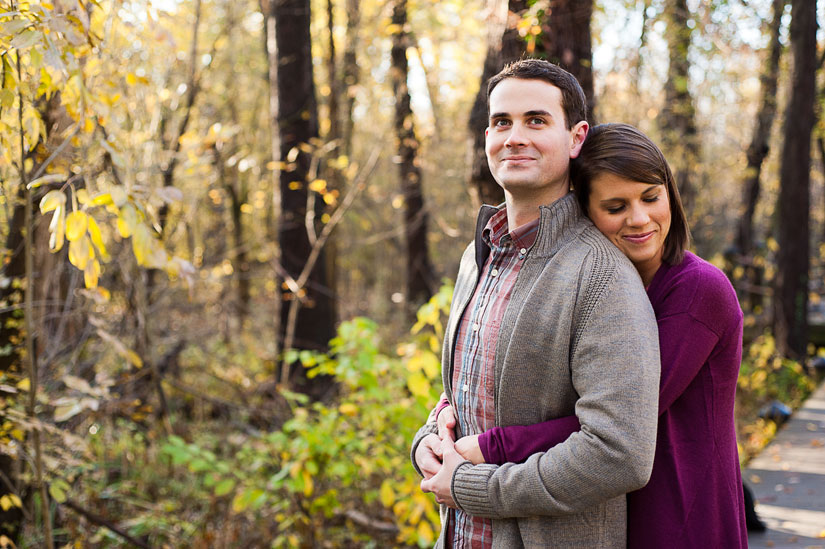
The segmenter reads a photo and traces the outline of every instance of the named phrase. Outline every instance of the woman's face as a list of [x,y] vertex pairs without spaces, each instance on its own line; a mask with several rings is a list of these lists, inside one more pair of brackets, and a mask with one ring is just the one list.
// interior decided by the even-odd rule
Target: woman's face
[[668,193],[665,185],[644,183],[626,179],[605,171],[591,180],[588,207],[589,216],[598,229],[614,243],[631,261],[637,268],[645,285],[649,284],[662,262],[663,247],[670,228],[671,218]]

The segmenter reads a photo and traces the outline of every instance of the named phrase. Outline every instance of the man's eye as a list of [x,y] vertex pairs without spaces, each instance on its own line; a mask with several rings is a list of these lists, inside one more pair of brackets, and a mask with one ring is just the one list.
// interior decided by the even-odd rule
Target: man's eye
[[500,119],[495,121],[494,121],[493,125],[497,127],[504,126],[506,126],[510,124],[510,120]]
[[544,124],[544,119],[540,118],[531,118],[528,122],[532,125],[539,125]]

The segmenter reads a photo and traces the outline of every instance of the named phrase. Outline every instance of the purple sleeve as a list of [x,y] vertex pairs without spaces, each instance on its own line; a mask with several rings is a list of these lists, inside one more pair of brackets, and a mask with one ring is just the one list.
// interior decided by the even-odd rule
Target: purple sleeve
[[557,444],[564,442],[571,434],[580,430],[580,424],[576,415],[571,415],[527,426],[517,426],[495,427],[479,435],[478,442],[486,463],[501,465],[508,462],[519,463],[523,462],[532,454],[546,451]]
[[438,404],[435,410],[435,415],[433,416],[437,419],[439,414],[442,410],[450,405],[449,401],[445,398],[443,398]]

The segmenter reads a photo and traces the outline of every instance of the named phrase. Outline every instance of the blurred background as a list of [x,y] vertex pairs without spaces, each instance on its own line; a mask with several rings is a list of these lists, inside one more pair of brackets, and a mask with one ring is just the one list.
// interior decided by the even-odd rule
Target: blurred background
[[487,169],[483,150],[487,80],[507,62],[527,56],[550,59],[575,74],[588,95],[591,122],[625,122],[638,126],[660,145],[672,165],[691,222],[694,251],[723,269],[736,287],[745,316],[745,343],[736,410],[741,459],[744,464],[776,433],[777,415],[759,410],[795,409],[811,391],[825,361],[825,122],[819,119],[825,97],[823,10],[814,0],[60,0],[44,1],[0,0],[0,535],[0,547],[424,547],[432,544],[440,527],[437,508],[409,464],[409,442],[440,394],[440,340],[461,252],[472,237],[477,207],[504,198]]

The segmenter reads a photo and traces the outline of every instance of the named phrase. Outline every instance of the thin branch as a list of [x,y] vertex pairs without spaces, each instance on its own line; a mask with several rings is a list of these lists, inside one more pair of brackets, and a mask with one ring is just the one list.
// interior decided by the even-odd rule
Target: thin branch
[[[366,182],[374,170],[380,157],[380,149],[375,149],[364,168],[348,190],[346,195],[340,206],[333,213],[329,221],[324,226],[313,247],[298,279],[292,281],[299,290],[304,288],[325,244],[331,233],[352,205],[359,192],[366,186]],[[284,350],[290,350],[294,342],[298,311],[302,301],[299,293],[293,292],[294,298],[290,303],[284,345]],[[284,357],[281,373],[281,381],[285,386],[288,382],[290,369],[289,362]],[[290,277],[284,277],[290,287]]]
[[128,533],[110,521],[82,507],[74,501],[68,499],[62,504],[64,505],[87,519],[97,525],[102,526],[108,529],[133,545],[142,549],[151,549],[150,546],[128,534]]

